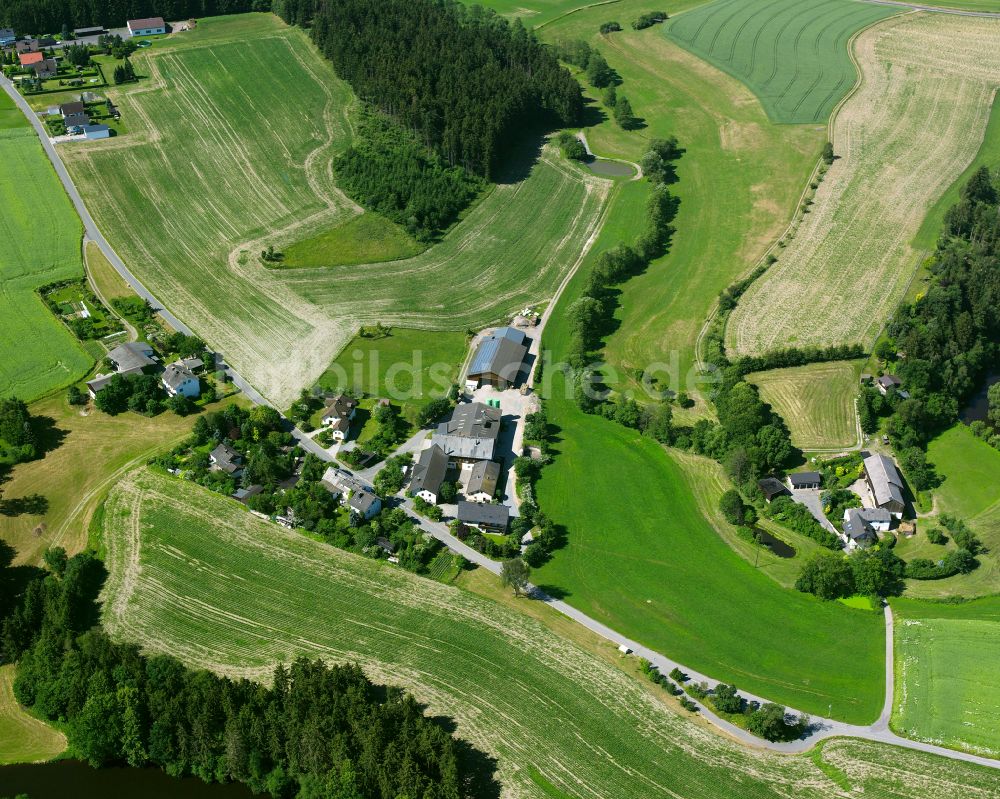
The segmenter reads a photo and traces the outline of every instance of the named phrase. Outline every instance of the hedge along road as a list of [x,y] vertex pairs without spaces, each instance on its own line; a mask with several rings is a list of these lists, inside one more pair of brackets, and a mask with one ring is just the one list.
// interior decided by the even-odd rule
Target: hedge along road
[[[720,729],[748,744],[788,753],[806,751],[822,739],[837,736],[857,737],[936,754],[1000,770],[1000,761],[901,738],[887,729],[893,698],[893,647],[891,611],[886,607],[886,698],[881,716],[875,724],[865,727],[822,718],[813,718],[810,734],[800,740],[788,743],[775,743],[762,740],[718,717],[702,703],[697,703],[703,716]],[[42,141],[43,146],[83,222],[87,238],[97,245],[117,271],[141,297],[147,300],[175,330],[193,336],[191,330],[161,305],[156,299],[128,269],[99,231],[56,151],[35,114],[6,78],[0,76],[0,84],[31,122]],[[624,645],[637,655],[647,659],[665,673],[677,668],[689,675],[690,679],[714,686],[717,682],[623,636],[568,604],[531,587],[532,595],[593,632],[619,645]],[[488,558],[459,541],[443,523],[434,523],[416,514],[409,500],[403,505],[419,526],[468,560],[499,576],[502,564]],[[226,370],[233,382],[256,404],[271,405],[245,380],[227,365]],[[332,456],[295,428],[293,433],[303,447],[324,460],[331,461]],[[769,700],[742,692],[748,699],[764,703]]]

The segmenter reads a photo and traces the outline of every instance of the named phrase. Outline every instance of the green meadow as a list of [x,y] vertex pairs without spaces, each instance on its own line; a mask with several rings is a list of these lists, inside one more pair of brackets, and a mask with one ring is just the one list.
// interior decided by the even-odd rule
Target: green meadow
[[858,75],[848,51],[849,39],[859,30],[881,19],[900,13],[900,9],[846,0],[715,0],[692,11],[681,14],[667,23],[667,35],[680,45],[746,84],[757,95],[772,121],[783,123],[821,123],[826,121],[837,104],[855,85]]
[[[876,799],[919,799],[920,774],[935,773],[935,799],[985,799],[994,774],[986,769],[862,741],[830,740],[814,755],[793,756],[748,749],[691,720],[663,691],[635,677],[635,661],[618,657],[613,645],[575,627],[570,640],[549,628],[567,622],[553,610],[528,600],[498,602],[331,548],[298,533],[258,520],[233,501],[181,480],[140,469],[112,488],[102,517],[109,575],[103,595],[103,623],[115,638],[142,643],[149,652],[169,652],[193,666],[268,680],[275,662],[300,655],[359,663],[375,681],[406,687],[434,714],[454,719],[457,734],[494,757],[503,796],[531,799],[617,797],[716,799],[722,795],[751,799],[831,799],[861,792]],[[876,766],[891,759],[893,770]],[[531,616],[516,608],[527,603]]]
[[33,129],[5,95],[0,92],[0,161],[4,169],[0,187],[0,292],[0,390],[28,401],[83,377],[94,363],[69,331],[45,306],[36,292],[39,287],[60,280],[83,277],[81,246],[82,226]]
[[995,758],[1000,756],[1000,686],[997,681],[996,667],[1000,659],[1000,596],[955,605],[894,600],[897,687],[892,727],[903,735]]

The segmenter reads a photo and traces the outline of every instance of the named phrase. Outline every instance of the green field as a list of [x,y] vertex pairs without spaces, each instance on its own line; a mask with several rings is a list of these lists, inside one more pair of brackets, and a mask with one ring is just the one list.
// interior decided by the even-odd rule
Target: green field
[[296,242],[286,248],[279,266],[283,268],[315,268],[353,265],[402,259],[417,255],[426,248],[410,236],[398,225],[375,213],[363,213],[311,238]]
[[66,739],[63,734],[47,724],[31,715],[20,706],[13,694],[12,685],[15,667],[11,665],[0,666],[0,764],[37,762],[49,760],[60,754],[66,747]]
[[0,393],[16,395],[28,401],[82,377],[94,363],[70,332],[44,305],[36,292],[40,286],[60,280],[82,277],[81,246],[82,226],[36,135],[19,112],[21,124],[15,127],[11,118],[0,104],[0,161],[3,165],[3,178],[0,182],[0,354]]
[[27,127],[27,121],[24,116],[7,94],[4,92],[0,92],[0,130],[23,127]]
[[[678,386],[696,395],[699,387],[691,372],[698,333],[719,292],[751,268],[788,223],[825,136],[813,126],[776,125],[770,122],[751,92],[736,80],[711,67],[664,37],[659,25],[638,33],[628,28],[628,22],[651,7],[641,0],[625,0],[614,5],[583,10],[544,27],[540,33],[547,42],[582,38],[601,51],[624,81],[619,88],[648,127],[627,133],[609,118],[585,131],[592,150],[600,155],[638,161],[646,150],[649,137],[676,135],[687,152],[677,163],[679,182],[670,187],[680,200],[671,252],[622,287],[619,329],[609,337],[605,355],[626,385],[639,391],[634,375],[654,364],[659,376],[676,373]],[[598,34],[599,25],[609,18],[618,18],[627,29],[604,38]],[[672,13],[695,4],[684,2],[668,9]]]
[[[331,548],[293,532],[255,519],[230,500],[174,478],[139,471],[115,486],[103,517],[110,575],[105,591],[104,623],[115,638],[142,642],[151,651],[172,653],[189,663],[235,674],[269,678],[274,661],[299,655],[358,662],[374,680],[409,687],[431,712],[453,718],[459,735],[495,756],[504,797],[657,797],[719,799],[721,785],[737,785],[739,799],[794,796],[800,799],[847,797],[852,789],[878,799],[926,796],[913,786],[933,770],[936,798],[987,797],[994,773],[971,766],[859,741],[837,740],[826,743],[818,759],[839,776],[836,784],[807,756],[786,756],[742,747],[681,715],[659,689],[633,679],[634,660],[618,658],[611,643],[589,640],[599,655],[553,633],[548,626],[505,605]],[[567,622],[547,608],[522,600],[535,613]],[[890,757],[893,769],[877,767]]]
[[949,8],[1000,13],[1000,0],[922,0],[918,4],[945,8]]
[[[967,575],[958,575],[940,581],[908,581],[907,594],[918,597],[974,596],[1000,592],[1000,452],[975,437],[965,425],[958,424],[931,441],[928,447],[928,458],[944,481],[934,492],[934,513],[951,513],[965,521],[984,543],[988,551],[977,556],[981,566]],[[901,539],[899,553],[903,558],[924,557],[936,560],[955,545],[951,542],[944,546],[930,544],[922,532],[936,524],[932,514],[920,520],[918,534],[912,540]]]
[[[605,13],[608,19],[618,19],[620,3],[616,0],[545,0],[485,0],[476,4],[493,9],[498,13],[508,18],[519,17],[526,27],[537,27],[549,24],[554,20],[588,6],[597,5],[607,6]],[[621,18],[624,27],[628,20]]]
[[784,123],[808,123],[825,122],[838,102],[854,87],[858,76],[848,50],[848,42],[857,31],[881,19],[900,13],[900,9],[845,0],[715,0],[692,11],[681,14],[666,23],[667,34],[671,39],[710,63],[745,83],[757,95],[772,121]]
[[299,29],[289,28],[269,14],[201,19],[195,31],[170,37],[165,44],[135,56],[136,67],[152,77],[137,87],[110,90],[130,124],[130,133],[114,140],[65,149],[69,167],[105,235],[148,288],[275,403],[287,407],[303,386],[312,385],[362,324],[384,323],[426,329],[463,330],[502,320],[526,305],[546,299],[577,260],[598,225],[611,181],[598,179],[547,147],[525,177],[527,152],[508,180],[502,180],[438,245],[411,259],[349,268],[269,269],[260,261],[260,252],[272,245],[280,252],[332,229],[360,212],[333,184],[329,168],[332,157],[350,141],[349,115],[358,102]]
[[788,425],[794,445],[804,450],[825,450],[848,447],[858,443],[857,417],[855,399],[859,391],[860,362],[831,362],[750,374],[746,380],[758,386],[762,398],[778,412]]
[[897,686],[892,728],[910,738],[929,741],[995,758],[1000,754],[1000,691],[996,671],[1000,656],[1000,596],[958,605],[894,601]]

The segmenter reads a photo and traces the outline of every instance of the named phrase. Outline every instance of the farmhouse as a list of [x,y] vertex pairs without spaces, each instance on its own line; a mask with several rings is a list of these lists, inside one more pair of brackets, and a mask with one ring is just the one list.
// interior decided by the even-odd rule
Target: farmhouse
[[448,456],[440,446],[433,444],[428,448],[422,451],[413,469],[410,489],[413,494],[420,497],[429,503],[436,504],[438,500],[441,485],[444,481],[448,466]]
[[84,103],[80,101],[75,101],[62,104],[58,107],[58,111],[64,120],[71,115],[80,114],[84,114],[86,109]]
[[233,476],[239,476],[242,472],[243,456],[236,450],[232,447],[224,443],[220,443],[209,455],[209,461],[212,466],[213,470],[222,471]]
[[482,403],[468,403],[456,406],[450,419],[439,424],[436,432],[432,437],[432,443],[442,448],[449,456],[449,464],[453,466],[468,462],[474,463],[483,460],[492,460],[501,423],[501,413],[499,409],[490,407]]
[[131,36],[141,36],[163,34],[166,32],[166,27],[162,17],[154,17],[131,20],[127,20],[127,28]]
[[85,113],[81,113],[77,114],[71,114],[64,117],[64,123],[68,131],[77,132],[82,132],[83,128],[89,125],[90,123],[89,115]]
[[484,531],[502,533],[506,532],[509,518],[509,508],[505,505],[486,504],[466,501],[459,501],[457,508],[457,519],[464,524],[475,526]]
[[889,458],[880,454],[874,454],[864,459],[865,478],[875,504],[877,508],[885,509],[895,518],[900,519],[905,509],[905,501],[903,495],[903,481],[893,461]]
[[358,402],[353,398],[343,394],[327,400],[325,411],[321,419],[322,425],[330,428],[335,440],[345,440],[350,429],[350,422],[354,419]]
[[34,64],[40,63],[46,59],[42,52],[34,51],[36,52],[30,52],[19,54],[19,61],[22,66],[30,66]]
[[879,391],[883,396],[887,394],[890,389],[899,389],[902,384],[901,380],[894,375],[884,375],[877,378],[876,385]]
[[885,532],[890,529],[892,518],[887,510],[880,508],[871,509],[867,508],[849,508],[844,511],[844,531],[848,550],[869,546],[878,542],[877,532]]
[[34,64],[33,68],[38,79],[48,79],[56,76],[58,72],[58,67],[57,62],[53,59],[49,58]]
[[494,461],[479,461],[473,467],[464,492],[467,500],[479,503],[487,503],[491,502],[496,491],[498,479],[500,474],[500,464]]
[[161,377],[162,384],[168,395],[172,397],[179,395],[190,398],[197,398],[200,394],[200,385],[199,378],[189,369],[180,362],[168,364]]
[[481,341],[473,357],[466,379],[466,390],[473,391],[483,385],[491,385],[499,389],[505,389],[515,384],[527,353],[526,338],[522,331],[512,327],[503,327]]
[[789,483],[792,489],[817,489],[821,487],[822,477],[818,472],[812,471],[807,471],[805,472],[794,473],[789,475]]
[[156,362],[153,355],[154,351],[150,345],[144,342],[128,342],[115,348],[108,353],[108,357],[114,366],[115,370],[121,374],[128,374],[141,372],[144,368],[154,365]]
[[360,517],[367,521],[371,519],[378,514],[382,506],[381,499],[366,487],[359,485],[356,489],[351,492],[348,503],[352,516]]
[[764,496],[765,500],[769,503],[775,498],[788,492],[785,486],[780,480],[770,477],[758,481],[758,486]]
[[0,28],[0,47],[8,47],[16,42],[16,36],[14,30],[10,28]]
[[110,138],[110,129],[107,125],[99,124],[87,124],[82,126],[81,126],[84,137],[89,140]]

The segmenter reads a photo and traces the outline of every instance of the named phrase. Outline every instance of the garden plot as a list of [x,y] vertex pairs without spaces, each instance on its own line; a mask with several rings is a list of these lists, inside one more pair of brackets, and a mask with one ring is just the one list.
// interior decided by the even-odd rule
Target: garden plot
[[869,347],[905,292],[921,255],[910,245],[930,207],[973,160],[982,143],[1000,75],[1000,20],[914,13],[890,20],[863,32],[856,41],[855,54],[863,75],[861,88],[845,102],[834,123],[833,142],[838,156],[816,193],[815,202],[774,266],[747,291],[729,321],[726,344],[736,355],[755,355],[789,346],[859,343]]

